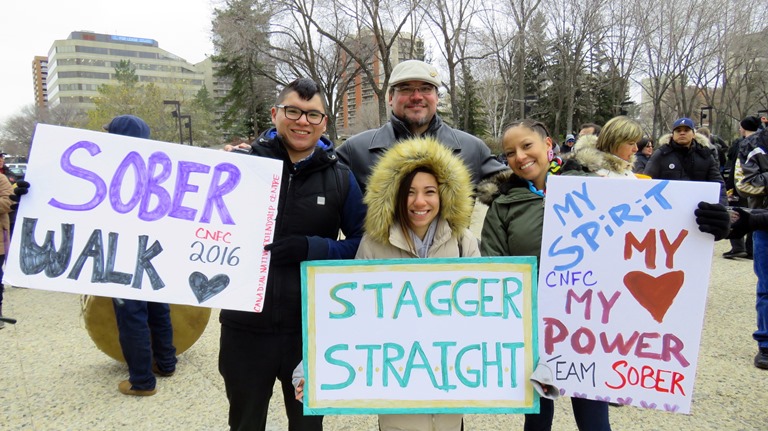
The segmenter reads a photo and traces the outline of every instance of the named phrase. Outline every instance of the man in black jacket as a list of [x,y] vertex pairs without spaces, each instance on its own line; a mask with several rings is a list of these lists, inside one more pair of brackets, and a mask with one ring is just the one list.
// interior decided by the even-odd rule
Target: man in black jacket
[[674,122],[671,133],[659,138],[657,148],[650,158],[643,173],[654,179],[682,180],[695,181],[712,181],[720,184],[720,200],[721,205],[727,205],[726,191],[714,150],[706,137],[696,133],[693,121],[689,118],[679,118]]
[[[319,88],[315,82],[306,78],[299,78],[291,83],[279,94],[271,112],[274,128],[263,133],[247,150],[254,155],[282,160],[284,164],[273,243],[264,246],[271,256],[264,306],[261,313],[226,310],[220,312],[221,332],[219,366],[229,402],[229,424],[232,430],[264,430],[275,380],[280,379],[290,430],[322,431],[322,416],[304,416],[301,403],[295,399],[291,373],[302,358],[302,303],[300,262],[310,260],[354,258],[362,236],[365,213],[361,192],[350,169],[339,163],[331,142],[324,137],[327,119]],[[339,231],[343,232],[345,239],[338,240]]]

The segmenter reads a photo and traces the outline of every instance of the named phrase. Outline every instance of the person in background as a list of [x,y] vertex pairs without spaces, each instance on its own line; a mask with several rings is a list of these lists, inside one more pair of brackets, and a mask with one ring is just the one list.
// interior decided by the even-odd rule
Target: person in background
[[[17,185],[18,178],[16,174],[11,171],[5,163],[7,154],[3,152],[0,152],[0,172],[7,177],[13,188],[15,188]],[[9,235],[13,232],[16,218],[17,210],[12,210],[9,214]]]
[[644,137],[637,144],[638,151],[635,156],[635,161],[633,167],[633,172],[636,173],[643,174],[645,167],[653,152],[654,145],[652,140]]
[[711,133],[708,127],[698,127],[697,132],[701,134],[707,138],[714,149],[716,154],[716,159],[720,166],[721,174],[723,170],[727,160],[727,146],[724,140],[717,135]]
[[[322,431],[323,416],[304,416],[301,402],[296,400],[291,376],[303,353],[302,326],[301,262],[306,260],[349,259],[354,257],[362,238],[365,213],[361,192],[350,169],[339,162],[332,142],[323,136],[327,122],[326,112],[319,86],[309,78],[298,78],[287,85],[279,94],[270,112],[274,128],[267,130],[245,149],[253,155],[281,160],[283,168],[273,242],[263,248],[271,253],[263,311],[259,313],[228,310],[222,310],[220,314],[221,329],[219,359],[219,371],[223,379],[229,404],[229,425],[232,430],[265,430],[270,400],[276,380],[280,380],[289,431]],[[340,230],[345,239],[338,239]]]
[[598,136],[602,129],[600,125],[593,123],[586,123],[581,125],[579,133],[578,138],[588,135],[593,135]]
[[[760,122],[758,118],[754,116],[748,116],[741,120],[739,127],[740,138],[734,141],[728,151],[726,166],[724,170],[724,179],[727,197],[729,204],[733,207],[748,207],[748,197],[743,195],[737,190],[734,178],[739,153],[739,149],[741,142],[756,133],[760,126]],[[731,259],[740,258],[753,259],[753,252],[752,233],[750,232],[743,237],[737,237],[729,235],[731,249],[722,254],[723,258]]]
[[462,131],[448,127],[437,113],[438,89],[442,83],[436,68],[422,61],[416,60],[409,60],[398,63],[394,68],[389,80],[388,102],[392,109],[390,120],[380,128],[366,131],[350,137],[338,150],[338,155],[342,162],[351,168],[361,188],[365,192],[369,174],[379,158],[398,141],[414,137],[432,137],[448,148],[464,162],[470,171],[474,184],[507,168],[492,155],[487,145],[480,139]]
[[[170,315],[170,308],[169,304],[127,299],[115,299],[113,303],[117,322],[120,346],[128,367],[129,379],[119,382],[118,390],[125,395],[150,396],[156,393],[156,376],[169,377],[175,373],[177,361],[176,350],[173,344],[173,330]],[[113,118],[105,127],[108,133],[145,139],[150,139],[150,129],[146,122],[137,116],[129,115],[121,115]]]
[[[473,208],[471,175],[460,159],[454,156],[450,150],[433,138],[411,138],[397,144],[379,159],[370,177],[364,201],[368,208],[365,224],[365,234],[356,255],[356,259],[387,259],[447,257],[480,257],[478,242],[469,229]],[[463,414],[380,414],[379,419],[380,431],[459,431],[462,427]]]
[[700,181],[709,181],[718,183],[720,187],[720,204],[727,205],[727,198],[724,183],[714,149],[706,137],[696,132],[693,120],[684,117],[676,120],[673,124],[671,133],[658,138],[658,146],[650,158],[643,173],[654,179]]
[[[0,253],[3,253],[0,256],[0,316],[3,316],[2,308],[3,304],[4,285],[2,281],[4,275],[3,268],[6,255],[7,256],[10,243],[10,224],[9,215],[13,210],[14,200],[10,197],[14,196],[14,189],[9,180],[5,175],[0,175]],[[0,321],[0,329],[4,328],[5,324],[3,321]]]
[[560,154],[566,154],[572,151],[572,149],[576,142],[576,137],[572,134],[567,134],[566,137],[564,144],[560,147]]
[[[746,136],[739,146],[738,159],[735,164],[734,181],[737,191],[747,197],[748,205],[751,210],[763,210],[768,209],[768,129],[764,128],[767,118],[747,117],[750,122],[758,125],[757,131]],[[762,230],[756,230],[752,233],[753,249],[753,262],[754,272],[757,277],[756,290],[756,301],[757,327],[753,334],[753,339],[758,343],[758,350],[753,363],[756,368],[768,370],[768,231]],[[746,124],[742,124],[743,128],[747,129]],[[745,215],[742,211],[740,218]],[[755,127],[751,124],[749,128]]]

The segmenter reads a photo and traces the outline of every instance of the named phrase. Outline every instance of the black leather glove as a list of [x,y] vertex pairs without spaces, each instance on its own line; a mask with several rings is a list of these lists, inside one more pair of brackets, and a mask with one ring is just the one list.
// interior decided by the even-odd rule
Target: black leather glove
[[743,209],[739,207],[734,207],[733,210],[738,213],[739,216],[737,220],[731,224],[731,228],[730,232],[726,238],[735,239],[743,237],[754,229],[751,224],[751,214]]
[[296,235],[292,235],[287,237],[266,245],[263,249],[271,252],[271,263],[278,265],[284,265],[301,262],[307,259],[308,253],[308,240],[306,236]]
[[14,190],[14,194],[9,197],[11,201],[16,202],[10,206],[10,210],[17,210],[22,196],[28,193],[28,190],[30,186],[30,183],[22,180],[23,181],[17,181]]
[[730,228],[730,216],[726,208],[720,204],[714,204],[702,201],[698,203],[698,208],[694,212],[699,231],[712,234],[716,240],[720,240],[724,238],[728,235]]

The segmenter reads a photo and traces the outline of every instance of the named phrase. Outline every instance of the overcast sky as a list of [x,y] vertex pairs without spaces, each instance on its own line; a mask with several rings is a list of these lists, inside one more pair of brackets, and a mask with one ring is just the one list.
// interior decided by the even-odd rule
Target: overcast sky
[[34,104],[34,91],[32,75],[32,60],[37,55],[46,56],[55,40],[67,39],[71,32],[84,30],[108,34],[154,39],[159,43],[159,47],[192,63],[197,63],[213,53],[211,38],[211,23],[213,7],[221,3],[216,0],[136,0],[128,1],[100,0],[26,0],[18,2],[14,0],[0,0],[0,122],[18,112],[24,106]]

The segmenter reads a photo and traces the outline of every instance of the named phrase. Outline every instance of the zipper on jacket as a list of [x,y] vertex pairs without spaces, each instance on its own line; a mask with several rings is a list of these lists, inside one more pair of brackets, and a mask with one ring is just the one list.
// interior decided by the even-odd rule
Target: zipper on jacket
[[[276,285],[279,280],[274,280],[272,294],[274,295],[274,299],[272,303],[273,307],[273,322],[272,320],[273,329],[277,331],[280,327],[281,318],[282,316],[280,304],[282,298],[281,297],[280,293],[282,289],[277,288]],[[288,184],[286,188],[285,198],[282,203],[278,207],[278,216],[287,207],[288,201],[293,200],[290,198],[291,194],[292,181],[294,174],[290,172],[290,168],[289,167],[288,180]],[[276,233],[282,233],[283,217],[280,217],[279,222],[276,228]]]

